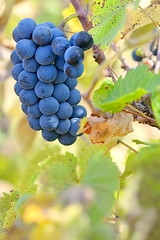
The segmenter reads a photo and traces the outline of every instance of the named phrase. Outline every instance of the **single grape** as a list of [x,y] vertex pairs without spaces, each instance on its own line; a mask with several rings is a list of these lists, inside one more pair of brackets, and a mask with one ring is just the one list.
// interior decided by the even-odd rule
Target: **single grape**
[[18,77],[19,75],[24,69],[22,65],[22,63],[17,63],[19,64],[14,65],[12,69],[12,77],[16,80],[18,81]]
[[153,51],[153,55],[156,56],[157,56],[158,50],[159,49],[154,49]]
[[37,70],[39,66],[38,62],[36,61],[34,57],[33,57],[29,59],[23,59],[22,63],[23,67],[26,71],[34,73],[38,71]]
[[14,86],[14,90],[17,96],[19,96],[20,93],[23,89],[19,84],[17,81]]
[[58,139],[61,144],[66,146],[71,145],[76,141],[77,137],[70,135],[72,134],[67,133],[64,135],[60,135],[58,138]]
[[52,37],[51,28],[49,26],[41,25],[42,26],[37,26],[34,30],[32,36],[34,42],[39,45],[46,45],[50,42]]
[[76,136],[78,131],[80,127],[80,119],[78,118],[72,118],[70,121],[71,126],[70,127],[69,133],[73,136]]
[[52,115],[56,113],[58,111],[59,107],[59,103],[56,99],[52,97],[48,97],[48,98],[41,99],[39,103],[39,108],[41,112],[45,115]]
[[82,75],[84,70],[84,66],[83,63],[79,64],[71,65],[66,62],[64,65],[64,71],[68,77],[73,78],[78,78]]
[[76,33],[72,35],[70,39],[70,46],[74,46],[74,38],[76,34]]
[[54,81],[56,79],[57,75],[57,70],[55,66],[51,64],[51,65],[44,66],[40,66],[37,71],[37,75],[39,80],[44,83],[50,83]]
[[58,85],[54,85],[54,89],[53,96],[57,101],[61,103],[62,102],[64,102],[69,98],[70,92],[68,88],[65,84],[56,84]]
[[19,98],[22,104],[29,106],[35,104],[39,100],[34,91],[35,90],[30,90],[24,89],[20,92],[19,97]]
[[66,51],[64,55],[65,61],[71,65],[77,64],[78,63],[82,63],[84,59],[84,53],[82,49],[76,46],[72,46],[70,47],[66,50]]
[[137,48],[132,51],[132,56],[133,60],[138,61],[138,62],[141,61],[142,61],[142,60],[145,56],[144,50],[141,48]]
[[92,36],[88,34],[88,33],[84,31],[79,31],[81,32],[76,33],[73,40],[74,45],[76,45],[82,49],[84,51],[88,50],[89,49],[90,49],[93,44],[93,40]]
[[33,57],[36,51],[36,46],[34,42],[28,39],[23,39],[19,41],[18,42],[16,45],[16,52],[19,57],[23,59],[28,59]]
[[50,45],[45,45],[47,46],[39,46],[36,51],[35,56],[36,61],[40,64],[43,65],[47,65],[52,64],[55,60],[56,56],[53,52]]
[[59,104],[59,109],[56,114],[60,119],[64,119],[63,120],[68,118],[71,117],[72,113],[73,113],[73,109],[71,105],[67,102],[64,102]]
[[67,100],[68,103],[73,106],[78,104],[81,100],[81,95],[79,90],[77,89],[72,89],[74,90],[70,90],[70,95],[68,99]]
[[66,120],[59,120],[59,124],[57,128],[54,130],[59,134],[65,134],[69,131],[70,127],[70,123],[69,119],[64,119]]
[[23,104],[21,104],[21,108],[23,112],[27,115],[28,115],[28,112],[27,109],[29,107]]
[[40,112],[39,106],[39,102],[36,103],[30,106],[28,106],[27,111],[29,115],[33,118],[41,118],[39,117],[43,114]]
[[54,88],[53,84],[51,83],[44,83],[40,81],[38,81],[34,89],[35,93],[37,96],[37,97],[41,98],[45,98],[49,97],[53,94]]
[[49,131],[53,131],[54,130],[58,127],[59,123],[59,118],[55,115],[48,116],[44,115],[43,114],[40,118],[40,124],[43,130]]
[[56,56],[55,65],[58,69],[63,71],[65,62],[64,55],[60,56]]
[[78,84],[78,80],[75,78],[71,78],[67,77],[66,81],[64,83],[70,90],[74,89],[77,85]]
[[15,27],[12,33],[12,36],[15,42],[17,42],[22,39],[18,33],[17,28],[18,27]]
[[73,113],[71,117],[72,118],[81,118],[79,119],[86,117],[87,116],[87,112],[85,108],[81,105],[75,105],[77,106],[73,106]]
[[69,43],[68,39],[67,39],[64,37],[58,37],[54,39],[53,39],[51,43],[51,47],[53,52],[57,55],[63,55],[68,47],[69,47]]
[[28,121],[29,125],[33,130],[38,131],[42,129],[39,122],[39,118],[33,118],[30,116],[28,116]]
[[49,26],[50,26],[51,29],[56,28],[56,27],[53,23],[48,21],[48,22],[43,23],[46,24]]
[[64,82],[67,78],[67,75],[64,73],[65,72],[58,69],[57,70],[57,76],[55,80],[54,79],[54,84],[60,84]]
[[23,19],[18,23],[17,30],[18,34],[23,38],[27,39],[31,39],[33,30],[36,28],[37,24],[33,19],[29,18],[25,18]]
[[25,70],[23,71],[19,74],[18,81],[21,87],[25,89],[33,89],[38,81],[37,75],[34,73],[29,72]]
[[23,63],[22,62],[21,60],[17,54],[15,49],[14,49],[11,54],[10,57],[10,59],[13,65],[15,65],[19,63]]
[[59,37],[64,37],[64,35],[62,31],[57,28],[53,28],[51,29],[52,37],[51,41],[56,38]]
[[55,141],[59,136],[59,134],[53,130],[54,131],[48,131],[42,130],[42,137],[47,141]]

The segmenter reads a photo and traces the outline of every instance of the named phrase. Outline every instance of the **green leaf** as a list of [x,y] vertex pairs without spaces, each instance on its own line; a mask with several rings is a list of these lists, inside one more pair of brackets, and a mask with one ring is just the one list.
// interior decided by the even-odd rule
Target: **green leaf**
[[[151,103],[154,114],[156,120],[158,125],[160,126],[160,87],[158,87],[152,92],[151,97]],[[158,75],[159,76],[160,78],[160,75]]]
[[35,192],[35,181],[37,178],[38,172],[39,174],[40,169],[38,165],[40,165],[40,162],[43,162],[45,158],[46,159],[52,156],[53,158],[55,154],[59,154],[60,151],[58,147],[56,146],[48,147],[50,146],[46,145],[43,150],[40,150],[33,155],[33,152],[32,154],[32,158],[28,164],[26,169],[24,173],[22,179],[21,177],[20,188],[20,192],[25,193],[33,194],[31,193]]
[[108,45],[112,42],[117,34],[123,27],[125,23],[125,17],[126,19],[125,13],[128,2],[132,2],[136,8],[140,0],[138,0],[134,2],[126,0],[115,0],[117,1],[109,0],[106,1],[102,0],[95,0],[93,4],[94,4],[93,9],[94,12],[92,20],[93,26],[89,33],[93,35],[94,42],[97,44],[101,44],[101,49],[106,49]]
[[118,239],[116,237],[115,231],[116,232],[113,226],[109,226],[109,223],[108,225],[103,223],[100,224],[92,225],[91,239],[94,240],[109,240],[114,239],[114,240]]
[[115,202],[115,198],[114,193],[118,188],[119,178],[119,172],[115,164],[114,164],[109,156],[105,157],[103,152],[98,152],[90,159],[85,175],[83,178],[81,183],[92,188],[95,192],[96,196],[92,208],[89,209],[92,222],[95,223],[99,222],[100,218],[102,220],[103,218],[106,214],[110,214],[113,206]]
[[129,155],[126,162],[125,169],[122,175],[124,178],[125,178],[135,173],[137,161],[136,158],[137,158],[137,154],[133,152],[130,154]]
[[14,207],[15,207],[17,200],[18,202],[19,196],[19,192],[15,190],[16,191],[12,191],[9,195],[8,193],[3,193],[4,196],[0,197],[0,233],[2,233],[10,229],[13,225],[16,219],[17,214]]
[[98,90],[96,90],[93,96],[93,99],[96,107],[100,107],[102,110],[113,113],[121,111],[124,107],[133,101],[138,99],[148,92],[152,92],[154,88],[158,86],[160,83],[160,76],[149,71],[147,71],[149,67],[145,65],[141,66],[140,66],[135,69],[131,69],[126,75],[124,79],[123,80],[121,76],[113,87],[111,91],[107,91],[109,90],[105,89],[105,83],[103,86],[103,90],[101,86]]
[[77,174],[80,182],[83,177],[86,171],[87,166],[90,159],[91,157],[92,159],[93,155],[100,151],[104,151],[106,150],[106,146],[103,144],[95,144],[93,145],[94,144],[83,147],[85,148],[81,148],[78,150],[77,157],[78,159]]
[[126,184],[126,181],[129,176],[133,176],[136,170],[137,158],[137,154],[133,152],[131,152],[128,157],[126,161],[125,169],[121,176],[120,177],[120,189],[123,189]]
[[39,164],[40,168],[36,175],[35,174],[34,180],[39,182],[41,188],[49,193],[57,193],[71,186],[78,181],[77,175],[76,172],[77,162],[77,158],[72,154],[66,151],[65,155],[55,153],[54,155],[49,157]]
[[159,146],[159,143],[153,143],[141,141],[142,140],[133,139],[132,141],[138,145],[141,144],[148,146],[156,146],[154,147]]
[[160,173],[159,175],[160,167],[160,147],[150,147],[146,148],[143,148],[139,154],[137,156],[137,161],[138,165],[137,168],[139,173],[141,177],[140,179],[139,190],[138,195],[140,203],[143,207],[152,207],[156,208],[160,211],[160,204],[159,200],[160,194]]

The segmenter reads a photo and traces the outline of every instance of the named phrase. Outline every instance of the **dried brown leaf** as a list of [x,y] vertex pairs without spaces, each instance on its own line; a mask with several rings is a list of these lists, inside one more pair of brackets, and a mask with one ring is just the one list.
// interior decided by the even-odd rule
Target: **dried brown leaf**
[[103,117],[99,116],[93,116],[89,117],[87,122],[83,130],[84,133],[88,134],[90,139],[92,142],[93,143],[103,143],[107,144],[109,142],[115,137],[122,137],[127,135],[128,133],[133,132],[132,122],[133,120],[133,115],[125,112],[117,112],[119,113],[115,113],[112,118],[107,119]]

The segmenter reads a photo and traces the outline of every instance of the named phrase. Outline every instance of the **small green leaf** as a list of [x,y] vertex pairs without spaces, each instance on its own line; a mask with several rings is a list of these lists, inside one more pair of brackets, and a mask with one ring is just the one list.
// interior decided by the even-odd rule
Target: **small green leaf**
[[141,144],[148,146],[156,146],[154,147],[159,146],[159,143],[153,143],[141,141],[142,140],[133,139],[132,141],[138,145]]
[[117,34],[123,27],[125,23],[125,17],[126,19],[125,11],[127,6],[129,2],[132,2],[136,8],[140,0],[133,1],[123,0],[115,0],[117,1],[109,0],[106,1],[102,0],[94,0],[93,5],[94,14],[92,19],[93,27],[90,31],[90,34],[94,35],[93,36],[94,42],[97,44],[101,44],[101,49],[106,49],[108,45],[112,42]]
[[0,233],[2,233],[8,230],[12,227],[14,222],[15,222],[17,214],[14,208],[19,198],[19,192],[15,190],[16,191],[12,191],[9,195],[8,193],[3,193],[4,196],[0,197]]
[[93,204],[93,206],[89,211],[93,223],[99,222],[99,220],[103,218],[106,214],[110,214],[113,206],[115,202],[115,198],[114,193],[118,188],[119,178],[119,172],[115,164],[114,164],[109,156],[105,157],[103,152],[98,152],[90,159],[85,175],[83,178],[81,183],[92,188],[95,192],[96,196],[95,197],[95,201]]
[[136,161],[137,155],[137,154],[133,152],[128,156],[125,167],[125,169],[122,175],[124,178],[125,178],[135,173],[137,160]]
[[155,74],[151,73],[153,72],[147,71],[149,66],[144,65],[140,66],[135,69],[131,69],[126,75],[124,79],[123,80],[121,76],[113,87],[111,92],[107,90],[104,83],[103,88],[102,90],[102,86],[97,90],[95,92],[93,96],[93,99],[96,107],[100,107],[102,110],[113,113],[121,111],[124,107],[133,101],[138,99],[148,92],[152,92],[154,88],[160,84],[160,79],[159,75]]
[[[152,92],[151,99],[151,103],[154,114],[156,120],[158,125],[160,126],[160,88],[159,86]],[[160,79],[160,75],[158,75],[159,77]]]

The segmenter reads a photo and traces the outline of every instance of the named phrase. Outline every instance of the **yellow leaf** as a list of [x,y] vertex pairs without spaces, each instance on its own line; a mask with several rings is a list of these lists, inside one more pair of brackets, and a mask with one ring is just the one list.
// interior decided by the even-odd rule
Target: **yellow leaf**
[[[137,8],[137,10],[131,13],[130,10],[127,14],[127,19],[124,30],[122,31],[123,35],[123,39],[126,35],[126,34],[133,30],[137,29],[143,26],[151,23],[152,22],[150,18],[139,8]],[[159,23],[160,21],[160,13],[159,15],[160,9],[160,0],[156,1],[154,1],[149,5],[145,8],[145,11],[153,18],[156,23]]]

